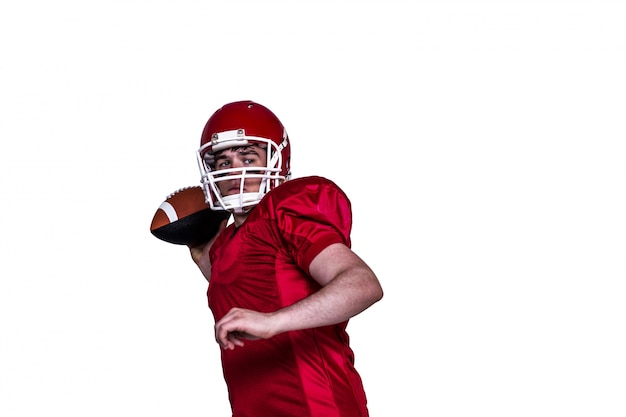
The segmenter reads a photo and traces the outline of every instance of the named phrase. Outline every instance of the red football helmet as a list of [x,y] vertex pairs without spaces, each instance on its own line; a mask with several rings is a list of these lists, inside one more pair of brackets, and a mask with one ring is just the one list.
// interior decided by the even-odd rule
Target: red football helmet
[[[201,183],[205,193],[207,203],[215,210],[227,210],[237,213],[242,213],[258,203],[267,192],[290,178],[290,149],[288,136],[284,127],[276,115],[267,108],[253,101],[240,101],[227,104],[216,111],[207,122],[202,133],[200,149],[196,152],[201,176]],[[216,170],[214,163],[214,153],[228,148],[258,144],[267,150],[266,167],[231,168]],[[241,179],[240,193],[223,197],[216,183],[234,179]],[[262,179],[259,192],[243,192],[246,178]]]

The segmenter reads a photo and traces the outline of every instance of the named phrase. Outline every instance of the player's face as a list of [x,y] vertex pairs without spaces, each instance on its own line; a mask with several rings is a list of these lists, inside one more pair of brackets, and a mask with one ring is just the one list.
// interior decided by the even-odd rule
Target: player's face
[[[266,155],[266,150],[257,145],[248,146],[226,149],[215,154],[215,171],[237,168],[265,167],[267,162]],[[237,194],[241,191],[241,179],[233,179],[217,182],[222,196]],[[262,178],[247,178],[245,181],[243,191],[246,192],[258,192]],[[219,176],[218,171],[215,176]]]

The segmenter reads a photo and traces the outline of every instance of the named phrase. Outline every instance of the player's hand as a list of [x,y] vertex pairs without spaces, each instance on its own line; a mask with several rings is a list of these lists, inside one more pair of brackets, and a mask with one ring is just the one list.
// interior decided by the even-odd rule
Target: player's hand
[[193,261],[199,266],[203,257],[208,256],[208,252],[211,246],[208,241],[204,243],[196,246],[189,246],[190,253]]
[[271,313],[262,313],[250,310],[238,308],[233,308],[215,324],[215,337],[218,344],[224,349],[233,350],[236,346],[240,347],[244,346],[244,340],[249,340],[266,339],[271,337],[276,334],[274,327]]
[[217,234],[209,241],[199,245],[195,246],[189,246],[190,254],[194,262],[199,268],[207,280],[208,281],[210,279],[211,269],[209,254],[210,249],[217,237],[221,232],[227,225],[227,220],[224,220],[220,225]]

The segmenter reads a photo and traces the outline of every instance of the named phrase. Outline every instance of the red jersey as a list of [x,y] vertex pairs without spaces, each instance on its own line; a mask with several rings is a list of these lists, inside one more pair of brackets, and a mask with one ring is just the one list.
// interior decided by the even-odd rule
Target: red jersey
[[[288,181],[267,194],[251,212],[243,225],[236,229],[233,223],[219,235],[210,251],[212,268],[208,292],[208,303],[217,322],[234,306],[262,312],[272,312],[292,304],[317,291],[321,286],[308,275],[309,265],[316,255],[329,245],[340,242],[350,246],[350,234],[352,222],[350,201],[341,189],[329,180],[319,177],[306,177]],[[365,394],[360,377],[354,367],[354,358],[346,331],[347,321],[336,325],[282,333],[266,340],[246,341],[245,345],[231,350],[222,350],[222,365],[234,417],[368,417]]]

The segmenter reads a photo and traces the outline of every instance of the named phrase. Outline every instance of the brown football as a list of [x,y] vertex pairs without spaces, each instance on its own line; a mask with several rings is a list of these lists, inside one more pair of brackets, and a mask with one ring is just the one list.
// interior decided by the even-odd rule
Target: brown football
[[222,210],[218,211],[212,210],[205,200],[204,192],[200,186],[191,186],[179,189],[166,197],[154,214],[150,228],[151,233],[159,239],[172,244],[195,246],[207,242],[216,235],[222,222],[230,217],[230,212]]

